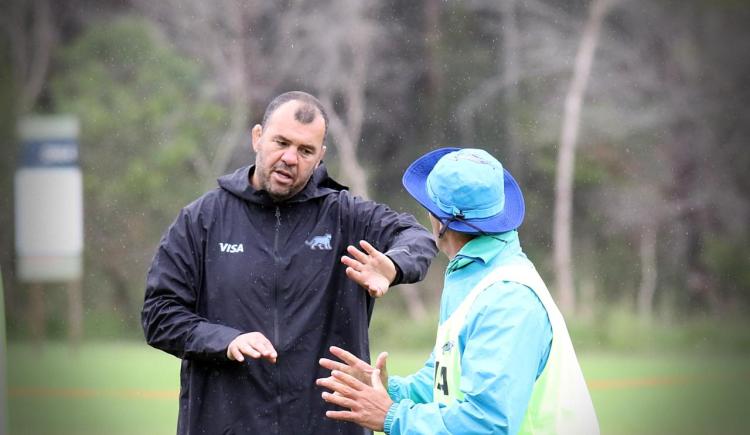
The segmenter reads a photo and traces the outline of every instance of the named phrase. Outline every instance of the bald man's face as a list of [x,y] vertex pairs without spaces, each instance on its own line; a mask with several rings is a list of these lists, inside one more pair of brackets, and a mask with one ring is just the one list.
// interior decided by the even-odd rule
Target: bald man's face
[[264,129],[261,125],[256,125],[252,131],[253,147],[256,153],[256,167],[251,182],[257,190],[266,190],[275,201],[283,201],[295,195],[304,188],[315,169],[320,163],[325,153],[324,139],[325,131],[325,123],[323,117],[318,113],[311,123],[302,123],[295,118],[295,114],[301,103],[297,101],[289,101],[276,109],[269,118]]

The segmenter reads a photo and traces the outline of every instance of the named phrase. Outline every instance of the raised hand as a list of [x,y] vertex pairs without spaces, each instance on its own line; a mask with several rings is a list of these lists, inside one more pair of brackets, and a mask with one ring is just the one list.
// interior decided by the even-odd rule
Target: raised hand
[[347,266],[346,273],[348,277],[367,290],[371,297],[381,297],[387,292],[390,285],[396,277],[396,268],[391,259],[376,249],[369,243],[363,239],[359,243],[364,252],[351,245],[346,248],[350,256],[343,256],[340,261]]

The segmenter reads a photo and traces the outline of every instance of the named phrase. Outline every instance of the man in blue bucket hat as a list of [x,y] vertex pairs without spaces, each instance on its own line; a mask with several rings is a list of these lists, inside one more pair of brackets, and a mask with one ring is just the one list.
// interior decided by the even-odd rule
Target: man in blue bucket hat
[[435,347],[422,369],[408,377],[386,376],[386,353],[381,354],[373,367],[343,349],[331,348],[331,352],[343,362],[323,359],[319,363],[332,371],[331,377],[318,379],[318,384],[334,392],[323,392],[323,399],[346,409],[325,413],[330,418],[355,422],[365,427],[391,434],[599,434],[594,408],[563,319],[544,283],[521,249],[517,229],[523,221],[525,207],[520,187],[497,159],[481,149],[442,148],[428,153],[411,164],[404,174],[403,183],[406,189],[428,212],[438,247],[450,260],[445,275]]

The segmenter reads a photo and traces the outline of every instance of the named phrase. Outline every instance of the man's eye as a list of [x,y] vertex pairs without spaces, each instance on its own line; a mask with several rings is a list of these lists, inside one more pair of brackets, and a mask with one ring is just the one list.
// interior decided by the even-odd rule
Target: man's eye
[[314,154],[313,150],[309,149],[303,149],[301,152],[302,154],[306,156],[310,156]]

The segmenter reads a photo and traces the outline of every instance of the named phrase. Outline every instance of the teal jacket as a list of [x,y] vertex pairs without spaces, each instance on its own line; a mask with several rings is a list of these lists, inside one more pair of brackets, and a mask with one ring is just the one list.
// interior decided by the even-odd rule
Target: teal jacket
[[[447,406],[433,401],[434,367],[434,355],[430,355],[423,368],[413,375],[404,378],[396,376],[389,377],[388,392],[394,402],[387,414],[383,430],[388,434],[516,434],[522,423],[535,381],[544,369],[551,347],[552,329],[544,307],[531,288],[512,282],[497,282],[481,293],[472,306],[459,337],[462,369],[461,388],[464,394],[464,400]],[[445,322],[474,286],[494,268],[517,256],[525,256],[521,249],[517,231],[511,231],[502,234],[478,237],[467,243],[449,263],[446,271],[440,311],[440,323]]]

